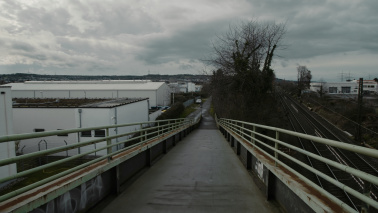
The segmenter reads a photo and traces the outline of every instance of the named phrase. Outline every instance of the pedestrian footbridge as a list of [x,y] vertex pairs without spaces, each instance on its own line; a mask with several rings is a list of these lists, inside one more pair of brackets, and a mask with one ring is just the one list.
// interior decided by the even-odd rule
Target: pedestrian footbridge
[[[201,118],[181,119],[57,131],[18,135],[1,136],[0,142],[24,140],[41,140],[61,134],[76,134],[80,132],[101,129],[106,131],[105,137],[17,156],[13,158],[0,160],[0,165],[18,164],[18,174],[1,179],[2,183],[11,181],[10,190],[3,190],[0,199],[0,212],[162,212],[321,212],[351,212],[364,211],[377,212],[378,203],[373,191],[360,192],[326,176],[292,157],[290,153],[294,151],[325,162],[373,185],[378,185],[378,177],[313,154],[292,146],[280,139],[286,134],[308,139],[315,142],[353,151],[377,159],[378,151],[319,138],[276,128],[225,119],[213,119],[206,111]],[[349,205],[305,177],[294,169],[301,166],[341,188],[356,199],[361,200],[361,204],[355,207]],[[130,126],[140,127],[134,131],[116,135],[109,134],[116,129]],[[18,185],[45,171],[54,171],[49,175],[24,185]],[[37,166],[30,168],[20,168],[25,162],[40,162]],[[76,150],[81,147],[82,151],[71,155],[69,150]],[[274,137],[263,133],[269,130],[274,132]],[[100,143],[104,145],[93,146]]]

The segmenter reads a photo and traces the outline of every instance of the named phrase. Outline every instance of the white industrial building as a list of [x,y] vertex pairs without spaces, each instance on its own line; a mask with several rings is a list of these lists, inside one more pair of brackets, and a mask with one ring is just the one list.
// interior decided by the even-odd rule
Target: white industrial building
[[[378,82],[377,82],[374,80],[363,80],[363,90],[366,91],[372,92],[378,94]],[[357,85],[359,82],[359,80],[357,80]]]
[[170,87],[172,92],[174,93],[178,93],[180,92],[185,93],[192,92],[196,92],[196,85],[194,83],[190,82],[172,82],[174,83],[170,83],[169,86]]
[[[310,90],[315,92],[320,91],[321,86],[326,94],[358,94],[359,81],[357,80],[352,80],[354,81],[346,82],[316,82],[310,83]],[[363,91],[366,92],[374,93],[378,93],[378,84],[376,81],[372,80],[364,80],[363,83]]]
[[[13,134],[12,110],[12,106],[11,89],[9,86],[0,86],[0,136],[10,135]],[[0,143],[0,159],[6,159],[10,158],[15,157],[15,144],[13,141],[11,142]],[[9,165],[0,167],[0,178],[7,177],[16,174],[17,170],[16,168],[16,164]]]
[[12,94],[13,98],[149,98],[149,107],[158,106],[170,105],[170,94],[171,90],[165,82],[154,82],[143,80],[104,80],[100,81],[29,81],[22,83],[11,83],[6,85],[12,87]]
[[201,92],[203,85],[195,85],[195,92]]
[[[148,99],[115,99],[104,101],[97,101],[89,99],[58,99],[60,100],[48,99],[14,99],[13,108],[13,113],[14,133],[17,134],[48,131],[101,126],[120,124],[145,122],[149,120],[148,115]],[[24,154],[33,152],[67,145],[100,138],[105,136],[106,132],[104,128],[100,130],[96,130],[72,134],[70,134],[18,141],[20,147],[18,151],[20,154]],[[81,153],[105,146],[106,142],[102,142],[96,145],[91,145],[77,149],[55,154],[55,156],[63,156]],[[140,125],[110,129],[110,135],[126,133],[140,129]],[[106,150],[95,153],[91,155],[102,155],[106,153]],[[125,138],[122,138],[112,141],[114,143]],[[113,147],[113,149],[122,148],[122,146],[117,147]],[[34,102],[38,100],[38,104]],[[73,102],[79,103],[79,105],[74,103]]]

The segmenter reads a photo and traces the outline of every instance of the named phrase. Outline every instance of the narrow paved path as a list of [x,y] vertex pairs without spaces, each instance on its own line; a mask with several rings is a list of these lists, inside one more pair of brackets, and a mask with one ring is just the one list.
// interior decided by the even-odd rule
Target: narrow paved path
[[208,114],[210,103],[205,102],[202,109],[203,120],[199,128],[191,133],[179,143],[141,176],[107,206],[101,211],[114,213],[122,212],[194,212],[278,212],[278,210],[268,203],[263,195],[254,184],[251,178],[236,155],[225,140],[221,133],[217,130],[213,118]]

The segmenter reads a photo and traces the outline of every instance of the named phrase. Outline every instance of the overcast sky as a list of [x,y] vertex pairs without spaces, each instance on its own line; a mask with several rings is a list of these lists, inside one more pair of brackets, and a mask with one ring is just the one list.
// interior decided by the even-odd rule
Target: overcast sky
[[225,0],[79,0],[0,0],[0,73],[30,72],[40,74],[123,75],[170,74],[200,74],[204,70],[210,72],[212,68],[200,62],[210,53],[211,41],[218,35],[228,30],[228,25],[250,20],[285,22],[287,31],[284,42],[288,47],[276,53],[280,56],[273,59],[273,68],[278,78],[296,79],[296,66],[305,64],[312,72],[314,80],[341,81],[341,72],[346,76],[350,74],[352,78],[373,78],[378,76],[378,0],[372,0]]

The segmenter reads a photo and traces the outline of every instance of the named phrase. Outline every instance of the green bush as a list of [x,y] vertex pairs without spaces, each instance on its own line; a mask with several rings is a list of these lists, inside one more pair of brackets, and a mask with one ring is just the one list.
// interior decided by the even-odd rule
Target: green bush
[[[202,96],[202,94],[198,92],[193,92],[185,93],[179,92],[181,93],[175,93],[174,96],[174,102],[181,102],[183,103],[188,100],[193,99],[196,97],[201,96]],[[172,95],[171,100],[173,100],[173,96]]]
[[181,113],[183,112],[185,108],[183,104],[180,102],[178,102],[173,105],[167,110],[155,119],[158,120],[175,119],[180,118]]

